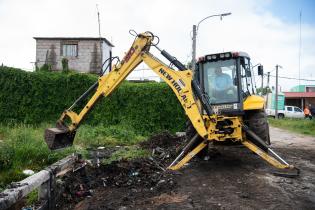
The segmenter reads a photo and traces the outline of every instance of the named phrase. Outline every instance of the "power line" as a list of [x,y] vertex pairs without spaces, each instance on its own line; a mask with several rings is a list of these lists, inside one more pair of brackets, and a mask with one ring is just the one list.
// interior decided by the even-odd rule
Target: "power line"
[[301,42],[302,44],[301,39],[301,22],[302,14],[302,10],[300,10],[299,23],[299,55],[298,53],[299,59],[299,63],[298,61],[299,69],[299,86],[300,84],[300,80],[301,80],[300,76],[301,72]]
[[[315,79],[301,79],[289,77],[282,76],[278,76],[279,78],[288,79],[294,80],[307,81],[314,81],[315,83]],[[272,77],[277,77],[274,75],[269,75]],[[266,76],[268,75],[266,74],[265,74]]]

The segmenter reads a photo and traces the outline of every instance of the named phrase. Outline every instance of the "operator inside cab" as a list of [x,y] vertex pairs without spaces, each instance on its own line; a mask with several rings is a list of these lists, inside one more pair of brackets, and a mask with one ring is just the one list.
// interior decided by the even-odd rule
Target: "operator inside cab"
[[213,104],[226,103],[233,102],[237,101],[237,88],[233,82],[235,79],[235,71],[233,67],[227,66],[224,67],[218,66],[210,68],[209,68],[207,72],[208,76],[208,94],[210,97],[211,101]]
[[215,88],[217,92],[225,91],[226,90],[231,88],[232,86],[232,81],[231,76],[227,74],[222,72],[222,68],[220,67],[216,67],[215,70],[215,79],[214,84],[215,82]]

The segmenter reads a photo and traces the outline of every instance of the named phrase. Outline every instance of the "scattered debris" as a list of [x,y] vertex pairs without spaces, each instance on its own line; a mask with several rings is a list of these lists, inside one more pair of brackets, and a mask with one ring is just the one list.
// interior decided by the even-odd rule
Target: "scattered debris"
[[[78,210],[99,209],[206,209],[233,209],[237,206],[242,209],[278,208],[283,209],[311,209],[315,208],[314,195],[314,154],[311,149],[307,150],[299,148],[286,148],[286,141],[281,141],[278,145],[274,144],[281,153],[303,154],[303,159],[296,159],[303,170],[303,179],[278,178],[270,174],[270,167],[249,151],[235,146],[210,148],[210,159],[206,161],[197,158],[190,166],[178,171],[169,171],[165,169],[185,143],[185,138],[174,136],[168,133],[153,136],[146,142],[141,143],[141,147],[150,150],[151,157],[135,159],[130,161],[122,160],[103,165],[87,164],[69,175],[65,175],[62,180],[58,181],[64,190],[57,203],[56,209],[67,210],[74,209]],[[123,148],[115,147],[109,148],[97,148],[93,154],[110,158],[110,154]]]
[[186,143],[185,138],[185,136],[175,136],[168,132],[164,132],[153,136],[147,141],[141,143],[141,147],[147,149],[151,150],[151,158],[152,158],[154,162],[158,162],[159,165],[163,167],[167,167],[170,163],[178,154],[185,144]]
[[23,169],[23,174],[27,175],[28,176],[33,175],[35,172],[34,171],[29,169],[25,169],[24,171]]
[[[153,136],[147,141],[142,143],[141,147],[152,151],[152,156],[145,158],[136,159],[129,161],[125,160],[115,161],[110,164],[104,165],[99,165],[100,159],[108,158],[122,147],[99,147],[94,150],[90,150],[90,155],[94,164],[90,165],[86,163],[72,171],[75,173],[65,175],[62,181],[58,181],[64,186],[62,197],[56,206],[61,209],[71,209],[84,198],[93,196],[93,191],[101,187],[106,189],[121,188],[125,188],[134,193],[150,192],[152,194],[163,191],[169,191],[176,188],[176,182],[174,178],[178,174],[171,171],[166,171],[165,167],[172,159],[176,154],[178,148],[183,142],[183,137],[174,136],[167,132],[165,132],[160,134]],[[73,204],[69,206],[68,203]]]

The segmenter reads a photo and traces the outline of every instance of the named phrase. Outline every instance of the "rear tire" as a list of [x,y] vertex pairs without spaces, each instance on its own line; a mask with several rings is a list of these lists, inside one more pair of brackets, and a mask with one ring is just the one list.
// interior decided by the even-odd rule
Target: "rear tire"
[[[194,137],[197,132],[189,119],[188,121],[187,119],[186,124],[186,137],[187,143]],[[203,148],[198,154],[196,154],[197,157],[203,159],[207,154],[208,156],[208,147]],[[200,144],[203,140],[203,138],[202,137],[198,135],[196,143],[192,146],[192,150]]]
[[278,113],[278,118],[281,119],[285,118],[284,117],[284,114],[280,113],[279,115]]
[[[244,121],[247,126],[258,136],[268,145],[272,144],[271,143],[270,141],[269,126],[267,119],[266,113],[262,110],[259,110],[255,111],[249,111],[245,113]],[[249,140],[252,138],[248,137]]]

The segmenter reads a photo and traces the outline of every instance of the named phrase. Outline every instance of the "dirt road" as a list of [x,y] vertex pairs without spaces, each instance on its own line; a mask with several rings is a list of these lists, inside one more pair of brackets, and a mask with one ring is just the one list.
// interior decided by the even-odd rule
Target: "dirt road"
[[[100,185],[95,187],[91,196],[86,197],[79,201],[71,205],[61,205],[63,209],[278,209],[315,209],[315,138],[305,136],[288,132],[277,128],[271,128],[271,138],[272,146],[285,160],[301,169],[301,175],[297,178],[287,178],[274,176],[271,172],[273,168],[265,162],[248,150],[241,146],[217,146],[219,154],[213,156],[210,160],[206,161],[201,160],[192,162],[178,173],[163,176],[159,182],[168,184],[158,187],[153,187],[146,185],[136,185],[112,187]],[[96,179],[101,179],[102,175],[92,176]]]

